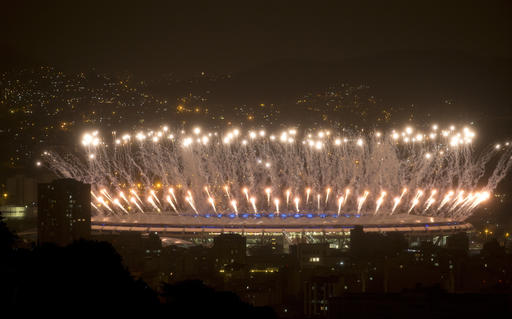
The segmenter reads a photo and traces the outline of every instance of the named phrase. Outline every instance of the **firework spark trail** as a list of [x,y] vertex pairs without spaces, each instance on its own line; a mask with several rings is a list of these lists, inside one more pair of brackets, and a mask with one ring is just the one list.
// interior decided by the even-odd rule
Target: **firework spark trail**
[[463,204],[464,198],[464,190],[459,191],[459,192],[452,205],[449,209],[451,211],[455,210],[462,202]]
[[347,202],[349,198],[350,193],[350,189],[347,188],[345,191],[345,196],[344,201]]
[[419,204],[420,200],[424,193],[422,190],[418,190],[415,196],[411,202],[412,203],[410,209],[408,210],[408,214]]
[[98,201],[102,206],[106,207],[109,211],[113,213],[114,212],[110,207],[107,202],[103,199],[104,198],[100,196],[99,198],[98,196]]
[[135,190],[131,189],[130,188],[130,193],[135,196],[135,197],[142,205],[142,201],[141,199]]
[[161,205],[161,203],[157,196],[156,195],[155,191],[154,190],[150,190],[150,195],[156,200],[159,205]]
[[248,190],[249,189],[245,188],[243,189],[243,193],[244,193],[247,200],[247,202],[251,202],[250,201]]
[[177,209],[171,198],[171,196],[167,195],[166,200],[167,198],[167,201],[171,206],[175,212],[179,215],[180,215],[180,214]]
[[454,191],[449,191],[444,197],[439,206],[437,210],[439,211],[451,200],[453,195],[454,195]]
[[231,204],[234,210],[236,215],[238,216],[238,214],[237,201],[235,200],[231,200]]
[[276,214],[279,215],[280,211],[279,210],[279,199],[275,199],[274,201],[276,210]]
[[125,193],[121,191],[120,193],[119,191],[119,196],[128,204],[126,205],[130,205],[130,203],[124,194]]
[[91,202],[91,206],[97,210],[97,211],[101,212],[101,211],[95,204]]
[[327,205],[329,197],[331,190],[331,188],[327,188],[326,193],[325,205]]
[[407,192],[407,188],[404,188],[402,191],[400,196],[399,197],[395,197],[393,201],[394,201],[394,203],[393,207],[391,211],[391,214],[393,214],[396,209],[400,203],[401,203],[402,199]]
[[113,201],[113,199],[110,195],[108,191],[105,189],[103,189],[99,192],[101,193],[111,201]]
[[381,194],[381,195],[376,202],[375,214],[377,214],[378,211],[383,202],[385,197],[387,194],[384,190]]
[[265,191],[265,192],[267,196],[267,204],[269,208],[270,206],[271,194],[271,190],[270,188],[266,188]]
[[137,202],[136,198],[135,197],[131,197],[130,199],[131,203],[135,205],[140,211],[142,213],[144,213],[144,211],[141,207]]
[[471,204],[471,209],[473,209],[477,206],[482,202],[488,200],[490,196],[489,192],[478,193],[476,200]]
[[215,205],[215,204],[214,200],[211,196],[208,200],[212,207],[214,212],[217,213],[217,211]]
[[174,192],[174,190],[171,186],[171,188],[169,188],[169,193],[173,196],[171,197],[175,200],[174,201],[176,204],[177,206],[178,202]]
[[394,204],[392,210],[391,209],[391,214],[394,213],[394,212],[400,203],[400,197],[395,197],[393,200]]
[[431,197],[427,200],[425,208],[423,212],[426,212],[431,206],[435,201],[435,198]]
[[147,200],[157,212],[161,212],[160,208],[158,207],[154,201],[152,196],[148,196]]
[[337,214],[339,217],[340,213],[344,200],[343,196],[340,196],[338,200],[338,209]]
[[209,200],[211,197],[211,195],[208,189],[208,186],[205,186],[204,189],[208,197]]
[[117,206],[124,212],[127,214],[129,214],[127,210],[123,207],[119,200],[120,199],[115,198],[117,199],[114,199],[113,203]]
[[224,186],[224,190],[229,201],[230,200],[231,202],[231,196],[229,191],[229,187],[228,186]]
[[191,196],[187,196],[185,199],[189,204],[196,214],[196,215],[200,215],[199,214],[194,204],[193,199]]
[[369,194],[369,191],[365,191],[362,196],[359,197],[358,200],[357,214],[360,214],[362,208]]
[[[492,192],[512,167],[512,147],[503,142],[479,153],[475,152],[472,144],[475,134],[468,126],[459,130],[453,127],[443,129],[436,126],[424,133],[411,127],[386,133],[372,132],[367,134],[340,132],[325,130],[307,130],[301,135],[293,128],[273,134],[262,130],[242,131],[234,129],[224,133],[207,132],[195,127],[192,132],[174,131],[169,127],[121,135],[113,134],[113,143],[106,142],[97,131],[84,134],[82,141],[84,156],[48,151],[44,152],[40,162],[60,176],[79,180],[94,185],[92,194],[97,210],[105,214],[147,213],[156,212],[186,214],[192,212],[198,215],[212,209],[222,214],[243,211],[280,212],[278,194],[285,194],[286,211],[297,211],[296,197],[303,204],[302,213],[310,209],[314,213],[340,213],[341,205],[347,213],[390,215],[399,212],[431,216],[440,215],[462,219],[467,218],[477,206],[489,199]],[[421,189],[431,194],[423,197],[415,193],[408,194],[406,189]],[[345,192],[344,196],[330,202],[331,193],[339,194]],[[141,200],[138,194],[149,194],[152,200]],[[113,194],[118,194],[121,201],[117,206]],[[257,211],[255,203],[260,201],[265,204]],[[238,199],[236,208],[230,203]],[[181,204],[177,198],[186,198]],[[322,189],[326,192],[322,202]],[[171,201],[167,200],[167,194],[171,194]],[[311,197],[317,194],[316,203]]]
[[286,205],[288,209],[290,196],[291,194],[291,190],[289,189],[287,190],[286,191]]
[[256,200],[253,196],[252,198],[251,196],[250,201],[255,214],[257,214],[258,211],[256,205]]
[[425,208],[423,212],[426,212],[431,206],[435,201],[434,195],[435,196],[437,194],[437,190],[435,189],[434,188],[431,192],[430,196],[428,198],[425,203]]
[[91,195],[93,196],[96,201],[98,201],[98,198],[93,191],[91,191]]

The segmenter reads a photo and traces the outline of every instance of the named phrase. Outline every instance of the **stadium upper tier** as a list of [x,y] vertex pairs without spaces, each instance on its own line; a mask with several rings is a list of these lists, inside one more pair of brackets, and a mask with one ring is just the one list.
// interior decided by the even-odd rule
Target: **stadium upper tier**
[[414,232],[418,233],[433,232],[451,232],[466,231],[473,228],[469,223],[461,222],[446,218],[419,216],[404,214],[388,216],[366,216],[344,215],[337,217],[330,216],[322,217],[293,216],[282,217],[252,216],[245,218],[241,217],[217,216],[206,217],[202,216],[166,216],[150,215],[98,217],[92,218],[92,229],[98,231],[127,231],[173,233],[212,233],[235,232],[248,234],[253,233],[301,233],[306,232],[311,233],[346,234],[357,225],[361,225],[366,232]]

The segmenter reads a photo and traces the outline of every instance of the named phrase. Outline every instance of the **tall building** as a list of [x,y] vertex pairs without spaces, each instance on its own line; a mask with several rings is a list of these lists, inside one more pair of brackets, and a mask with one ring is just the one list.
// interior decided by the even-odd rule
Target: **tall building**
[[91,227],[91,186],[72,179],[61,179],[48,183],[38,184],[38,244],[53,243],[60,245],[66,245],[78,239],[86,239],[90,237]]
[[246,238],[240,235],[236,234],[222,234],[214,238],[214,244],[212,248],[215,257],[215,265],[217,269],[221,269],[231,264],[245,264],[246,260]]

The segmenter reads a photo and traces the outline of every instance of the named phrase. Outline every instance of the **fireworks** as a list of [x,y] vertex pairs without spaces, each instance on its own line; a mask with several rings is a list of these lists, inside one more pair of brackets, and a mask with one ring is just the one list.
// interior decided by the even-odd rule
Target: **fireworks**
[[453,126],[443,129],[435,125],[425,133],[408,126],[403,131],[377,132],[363,134],[342,134],[329,130],[308,130],[301,137],[295,128],[269,134],[264,130],[243,131],[235,129],[222,133],[205,131],[197,126],[189,133],[167,127],[114,137],[113,142],[107,142],[98,131],[84,134],[81,143],[84,150],[83,156],[62,155],[47,151],[37,165],[46,165],[62,177],[73,178],[93,185],[92,207],[101,215],[154,214],[236,216],[266,215],[271,216],[301,215],[316,216],[410,214],[464,219],[479,205],[487,199],[512,166],[512,149],[508,143],[498,144],[477,154],[472,144],[476,135],[468,126],[458,130]]

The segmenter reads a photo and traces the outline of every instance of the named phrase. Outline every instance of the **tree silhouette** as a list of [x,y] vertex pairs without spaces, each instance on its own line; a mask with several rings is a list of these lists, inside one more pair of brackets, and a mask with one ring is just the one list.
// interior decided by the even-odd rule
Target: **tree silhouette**
[[157,305],[158,301],[155,293],[143,283],[134,279],[121,263],[121,258],[109,243],[82,240],[65,247],[58,247],[54,245],[44,245],[36,248],[33,252],[26,254],[20,254],[17,259],[17,268],[15,272],[14,293],[12,303],[19,305],[33,305],[56,306],[65,304],[71,306],[85,306],[89,305],[114,307],[119,306],[129,307]]
[[178,317],[205,317],[238,318],[277,318],[272,309],[267,307],[254,307],[240,300],[236,294],[231,292],[218,292],[211,288],[206,286],[200,280],[188,280],[172,285],[164,284],[162,295],[165,301],[166,306]]

